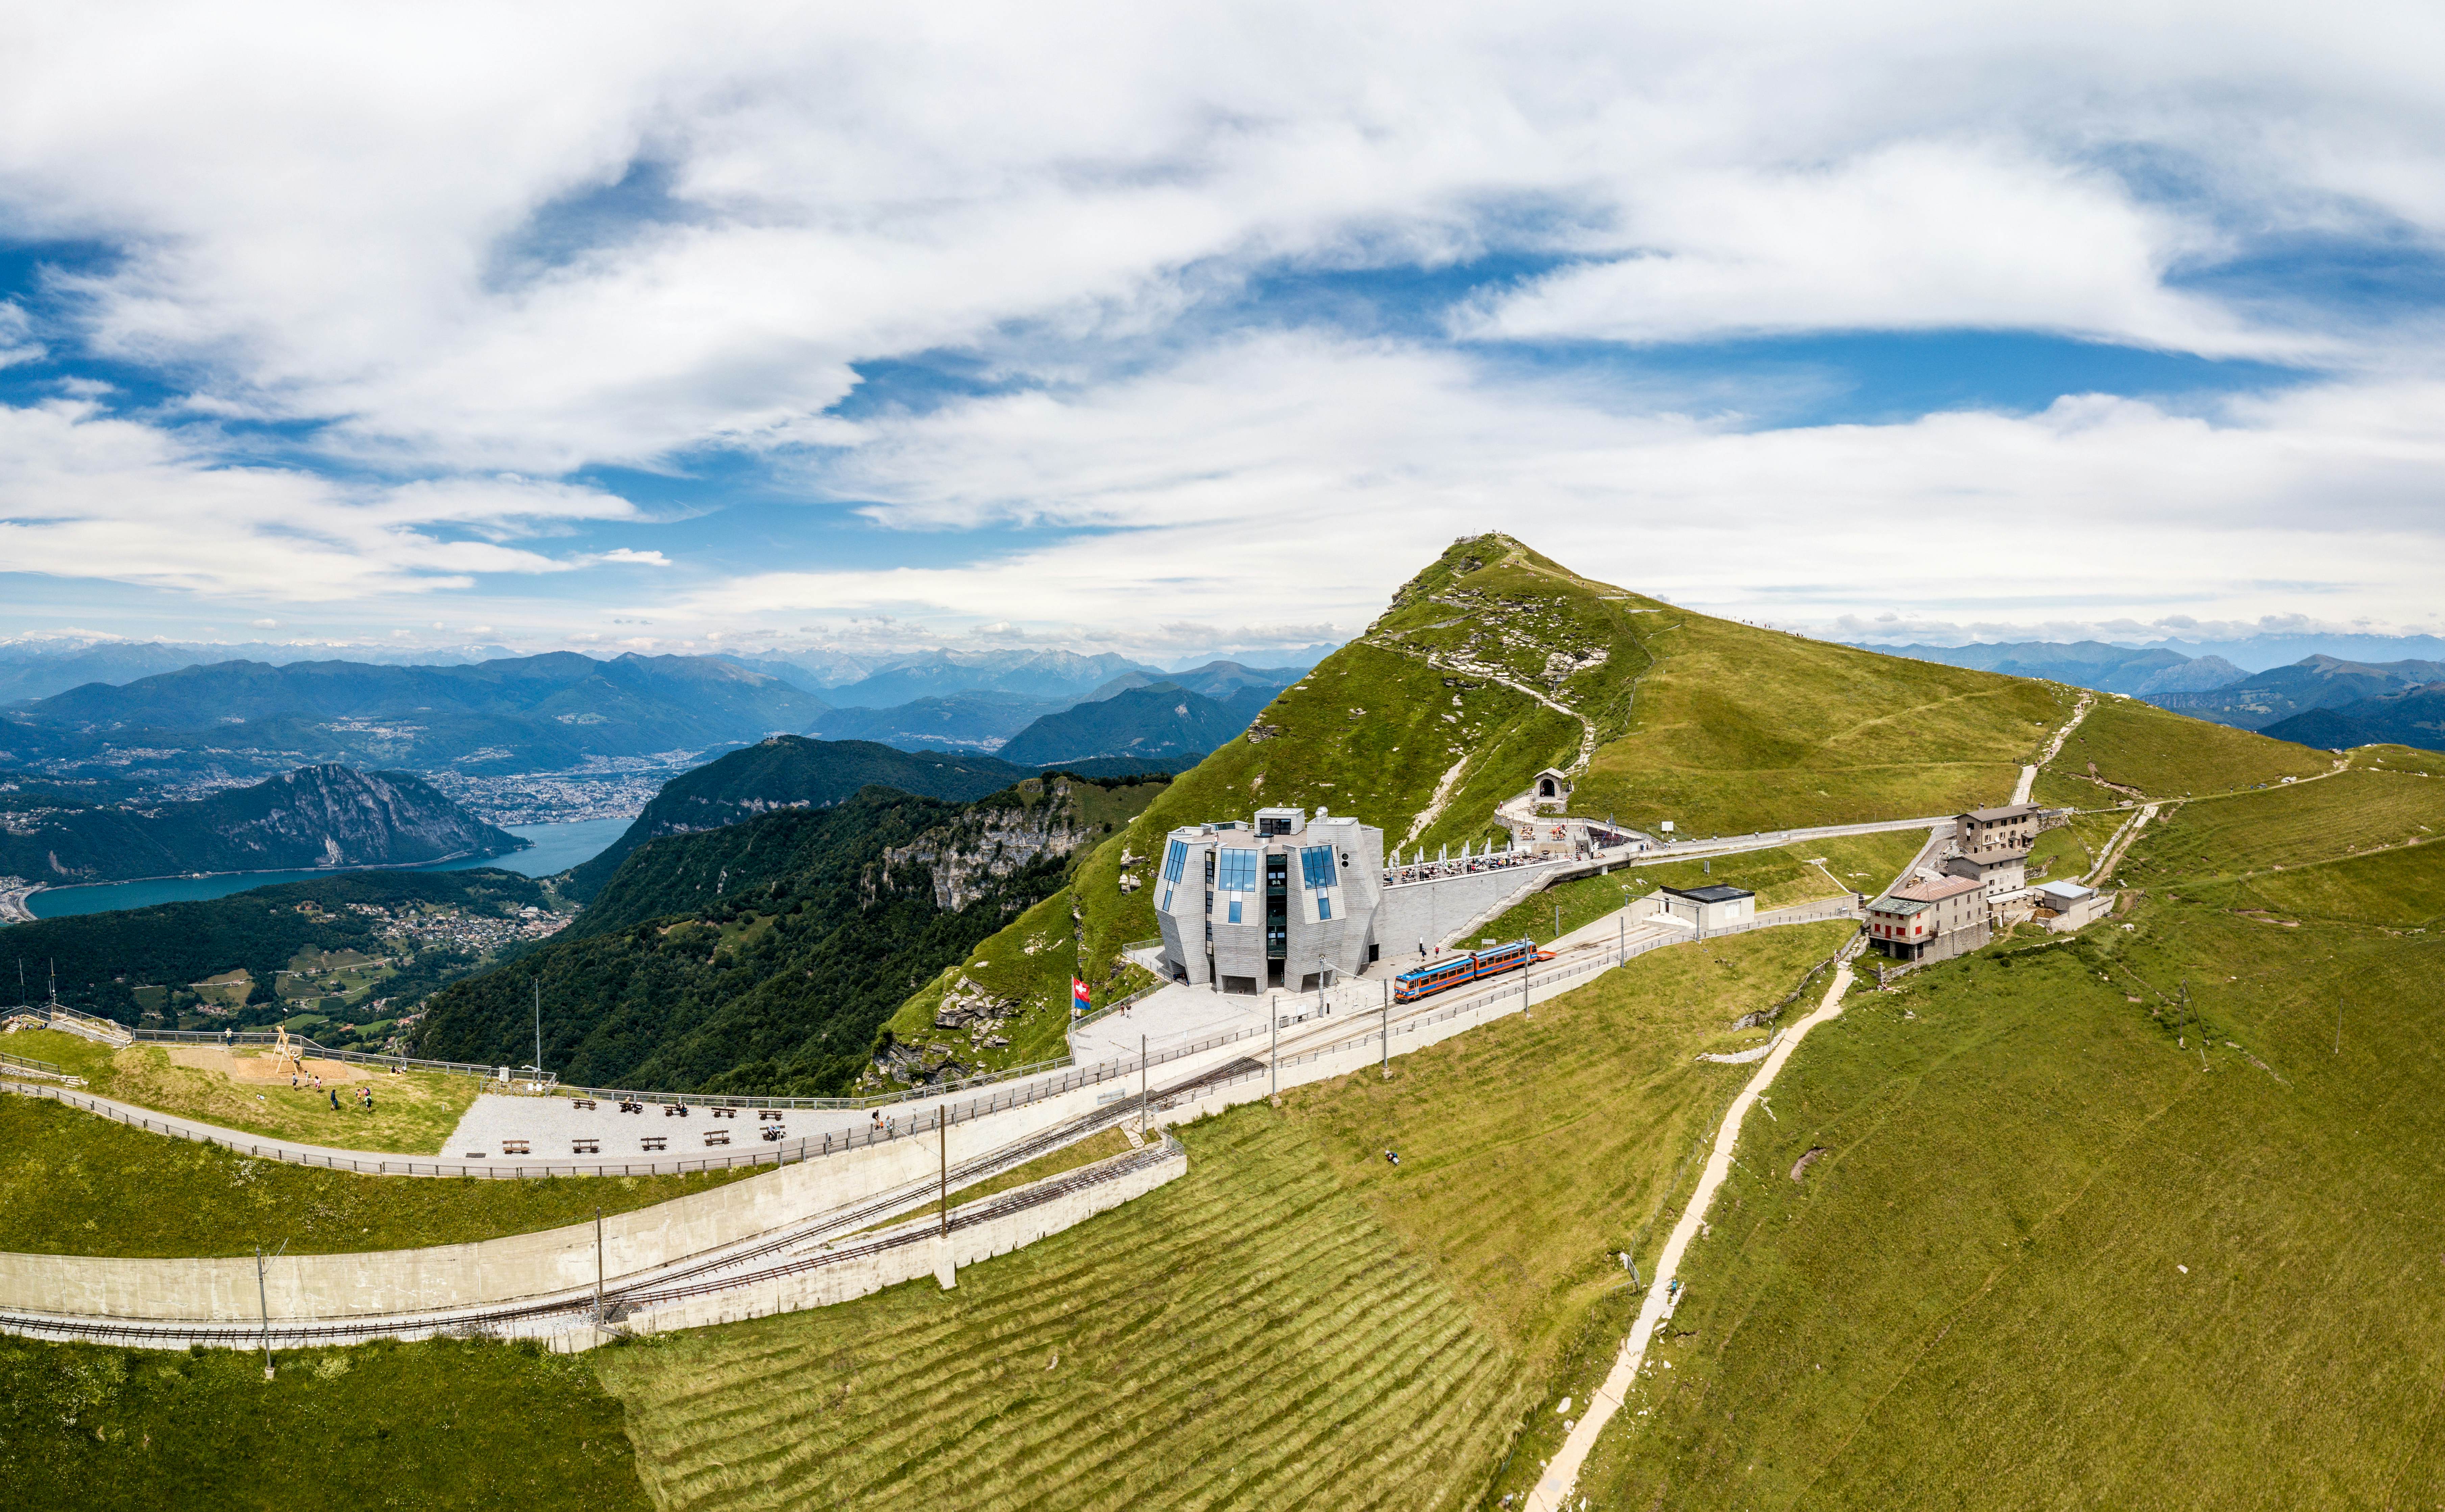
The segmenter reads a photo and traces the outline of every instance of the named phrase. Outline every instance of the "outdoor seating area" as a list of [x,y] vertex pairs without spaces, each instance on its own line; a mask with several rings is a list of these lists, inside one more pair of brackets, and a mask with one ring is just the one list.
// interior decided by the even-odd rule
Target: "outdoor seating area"
[[774,1142],[778,1141],[786,1137],[786,1129],[776,1126],[761,1129],[761,1137],[768,1142]]
[[526,1155],[530,1153],[530,1142],[525,1140],[504,1140],[500,1146],[503,1155]]
[[665,1150],[667,1146],[667,1138],[663,1136],[645,1136],[641,1141],[641,1148],[646,1152],[657,1152]]
[[580,1155],[595,1154],[599,1153],[599,1140],[590,1138],[581,1138],[572,1141],[572,1153]]
[[704,1137],[706,1147],[726,1146],[731,1143],[731,1137],[727,1131],[708,1130]]
[[576,1098],[571,1100],[572,1107],[588,1111],[596,1111],[598,1106],[595,1098]]

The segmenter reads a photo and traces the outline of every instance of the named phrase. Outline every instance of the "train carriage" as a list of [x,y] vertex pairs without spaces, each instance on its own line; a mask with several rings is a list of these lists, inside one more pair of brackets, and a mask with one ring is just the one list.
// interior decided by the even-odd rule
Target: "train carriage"
[[1396,978],[1393,998],[1396,1002],[1413,1001],[1468,982],[1525,967],[1552,957],[1549,952],[1540,952],[1532,940],[1524,938],[1495,948],[1451,956]]

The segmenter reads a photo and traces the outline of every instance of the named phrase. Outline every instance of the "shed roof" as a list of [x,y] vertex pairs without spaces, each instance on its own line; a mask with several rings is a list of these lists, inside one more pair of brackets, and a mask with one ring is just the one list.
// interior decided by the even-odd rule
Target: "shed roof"
[[2031,801],[2005,806],[1969,811],[1963,817],[1983,822],[1988,822],[2038,814],[2042,812],[2042,806]]
[[1661,889],[1670,894],[1703,904],[1724,903],[1755,896],[1753,892],[1726,885],[1714,885],[1692,888],[1681,888],[1667,887]]

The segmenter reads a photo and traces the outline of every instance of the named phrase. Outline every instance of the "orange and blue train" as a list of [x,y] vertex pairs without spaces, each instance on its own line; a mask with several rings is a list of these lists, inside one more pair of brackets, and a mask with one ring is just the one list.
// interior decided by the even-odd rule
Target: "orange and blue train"
[[1525,938],[1484,951],[1457,954],[1395,978],[1393,999],[1397,1002],[1413,1001],[1458,985],[1528,966],[1551,957],[1550,953],[1539,951],[1533,941]]

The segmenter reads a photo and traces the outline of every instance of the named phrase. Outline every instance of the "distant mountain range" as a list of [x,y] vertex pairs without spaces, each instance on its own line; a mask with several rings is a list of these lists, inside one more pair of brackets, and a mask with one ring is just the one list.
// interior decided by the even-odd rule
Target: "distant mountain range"
[[54,647],[50,643],[0,644],[0,705],[47,697],[91,682],[122,683],[159,673],[233,661],[253,661],[274,665],[337,658],[380,664],[456,665],[513,656],[508,648],[495,645],[474,645],[444,651],[248,643],[227,644],[99,641]]
[[392,666],[352,662],[225,663],[151,676],[119,686],[95,681],[0,715],[0,760],[17,765],[87,761],[107,765],[112,752],[183,754],[191,764],[214,758],[233,769],[334,761],[484,774],[558,770],[595,756],[633,756],[737,743],[809,727],[826,709],[821,699],[719,658],[625,655],[607,662],[563,652],[456,666]]
[[1866,647],[1890,654],[1955,666],[2046,680],[2132,696],[2148,697],[2162,691],[2204,691],[2242,681],[2251,675],[2218,656],[2193,658],[2163,647],[2134,648],[2090,641],[2074,643],[1994,643],[1948,647],[1918,645]]
[[1072,707],[1071,700],[1043,700],[1014,693],[982,691],[920,699],[888,708],[834,708],[818,717],[812,733],[831,740],[871,740],[908,750],[994,752],[1042,717]]
[[1942,647],[1917,645],[1876,648],[1919,660],[2053,681],[2137,697],[2170,710],[2305,744],[2333,749],[2386,741],[2434,749],[2445,748],[2445,723],[2440,723],[2439,705],[2445,702],[2445,661],[2409,659],[2380,663],[2354,662],[2321,653],[2251,674],[2216,655],[2190,658],[2164,647],[2131,648],[2095,642],[1992,644]]
[[1261,686],[1241,687],[1221,701],[1167,681],[1129,689],[1098,700],[1081,703],[1036,720],[998,752],[1003,760],[1026,767],[1071,767],[1102,759],[1164,760],[1200,757],[1243,732],[1279,689]]
[[2264,735],[2306,745],[2334,749],[2381,743],[2398,744],[2445,753],[2445,682],[2432,682],[2329,707],[2317,707],[2290,716],[2262,729]]
[[2315,655],[2294,664],[2258,673],[2231,685],[2212,692],[2164,694],[2150,700],[2165,707],[2217,722],[2266,731],[2309,710],[2340,710],[2445,679],[2445,662],[2405,661],[2376,664],[2352,663]]
[[188,803],[19,807],[23,793],[0,793],[0,873],[53,886],[186,873],[420,865],[460,856],[505,854],[529,843],[477,820],[412,774],[319,765]]
[[838,708],[887,708],[918,700],[978,692],[1014,693],[1042,701],[1073,702],[1092,696],[1094,690],[1123,672],[1139,671],[1161,677],[1161,671],[1115,654],[1088,655],[1050,649],[1019,652],[934,652],[893,664],[861,680],[826,690],[825,700]]

